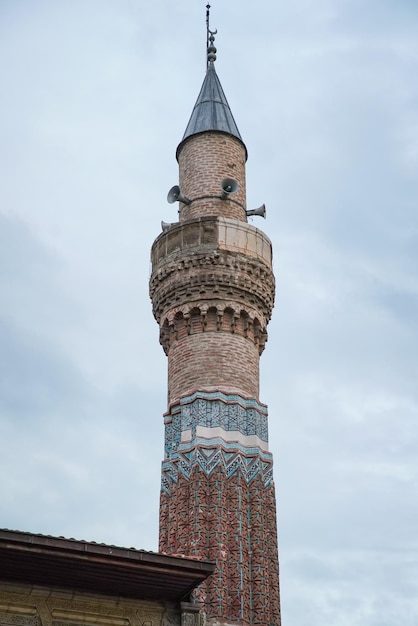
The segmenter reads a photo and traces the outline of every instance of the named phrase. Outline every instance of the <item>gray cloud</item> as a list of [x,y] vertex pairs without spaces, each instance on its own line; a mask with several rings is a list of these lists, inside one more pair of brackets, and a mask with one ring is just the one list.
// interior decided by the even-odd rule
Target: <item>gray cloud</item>
[[[261,399],[269,404],[271,445],[276,465],[284,622],[295,625],[411,626],[417,622],[416,585],[417,373],[417,174],[418,144],[417,42],[418,18],[414,2],[301,1],[243,6],[235,1],[211,8],[218,49],[217,70],[248,150],[248,205],[267,204],[268,218],[261,226],[274,242],[278,300],[262,360]],[[193,3],[71,2],[71,6],[45,0],[41,3],[3,2],[0,11],[3,98],[0,107],[0,162],[3,178],[0,188],[0,364],[0,431],[2,436],[0,514],[3,526],[153,549],[157,547],[158,489],[163,446],[162,414],[166,407],[166,365],[148,300],[149,250],[163,220],[176,220],[175,208],[165,203],[166,191],[178,181],[175,153],[204,75],[204,7]]]

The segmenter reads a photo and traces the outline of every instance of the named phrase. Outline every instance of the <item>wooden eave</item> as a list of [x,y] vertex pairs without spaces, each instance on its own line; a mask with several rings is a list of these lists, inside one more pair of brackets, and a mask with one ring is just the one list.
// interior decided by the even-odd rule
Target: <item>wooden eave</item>
[[140,599],[178,602],[187,598],[191,591],[214,571],[215,566],[212,562],[172,556],[129,548],[123,548],[104,544],[26,533],[18,531],[0,530],[0,580],[87,592]]

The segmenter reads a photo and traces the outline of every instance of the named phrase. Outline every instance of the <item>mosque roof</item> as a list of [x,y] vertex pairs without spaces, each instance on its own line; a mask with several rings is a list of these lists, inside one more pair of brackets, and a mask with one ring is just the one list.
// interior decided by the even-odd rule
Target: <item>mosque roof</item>
[[105,544],[4,529],[0,529],[0,581],[12,582],[75,589],[81,591],[152,600],[179,601],[187,597],[191,590],[206,579],[214,570],[214,563],[182,555],[169,555],[130,548],[125,548]]

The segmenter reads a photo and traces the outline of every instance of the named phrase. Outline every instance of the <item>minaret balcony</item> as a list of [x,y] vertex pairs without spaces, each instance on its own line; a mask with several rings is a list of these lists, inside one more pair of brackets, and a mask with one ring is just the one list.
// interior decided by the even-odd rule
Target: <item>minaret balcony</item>
[[172,225],[155,240],[151,253],[152,271],[150,281],[150,294],[155,318],[161,324],[166,316],[174,315],[185,307],[195,307],[197,303],[212,302],[229,302],[234,310],[238,308],[248,309],[249,317],[256,317],[262,328],[266,328],[274,303],[274,277],[272,271],[272,245],[268,237],[260,230],[247,223],[217,216],[213,216],[186,221]]

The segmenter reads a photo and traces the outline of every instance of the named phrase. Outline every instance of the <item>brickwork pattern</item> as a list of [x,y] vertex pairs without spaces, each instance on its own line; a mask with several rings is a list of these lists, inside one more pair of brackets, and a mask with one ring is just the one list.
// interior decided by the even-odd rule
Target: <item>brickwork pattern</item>
[[[267,450],[267,407],[252,399],[217,392],[207,393],[198,392],[173,405],[165,417],[165,459],[163,463],[160,517],[160,551],[172,554],[180,554],[216,560],[217,571],[197,592],[196,597],[210,617],[246,624],[279,626],[280,618],[277,538],[272,456]],[[250,437],[259,439],[259,445],[247,445]],[[219,429],[223,430],[223,436],[219,438]],[[199,429],[205,436],[199,437]]]
[[[180,178],[179,182],[182,193],[193,202],[189,205],[181,205],[180,216],[180,221],[206,216],[220,215],[247,222],[246,212],[246,190],[245,169],[246,153],[245,146],[236,138],[226,134],[217,132],[208,132],[192,136],[184,142],[178,155]],[[237,181],[239,187],[238,191],[225,200],[219,199],[222,193],[221,182],[225,178],[231,178]]]
[[260,262],[247,259],[238,253],[219,252],[194,254],[192,258],[185,258],[179,261],[174,260],[168,263],[157,272],[151,276],[150,287],[155,316],[159,322],[165,313],[169,320],[169,311],[178,309],[183,304],[189,307],[202,300],[211,301],[216,301],[220,308],[224,308],[223,303],[233,300],[236,304],[232,308],[240,307],[244,311],[250,308],[257,318],[266,326],[271,314],[274,300],[274,282],[271,271],[267,270]]
[[279,582],[275,499],[273,482],[266,487],[261,472],[248,484],[241,467],[229,478],[223,465],[218,464],[208,477],[196,464],[188,479],[179,471],[177,482],[172,480],[169,493],[161,492],[159,551],[171,554],[181,554],[214,560],[217,566],[215,573],[196,592],[195,597],[211,618],[242,624],[265,626],[280,626]]
[[267,340],[267,328],[274,302],[274,279],[271,268],[271,243],[258,230],[246,225],[241,226],[240,237],[233,241],[236,249],[243,252],[231,251],[222,247],[238,223],[213,217],[180,224],[171,232],[162,234],[154,243],[152,253],[153,270],[150,280],[150,293],[153,303],[153,312],[160,325],[160,341],[168,357],[169,403],[197,389],[204,390],[217,389],[227,392],[235,391],[243,395],[259,398],[259,358]]
[[172,344],[168,353],[168,396],[169,402],[173,402],[184,394],[191,393],[197,389],[204,390],[217,389],[226,392],[236,392],[246,396],[258,398],[259,394],[259,357],[258,348],[255,344],[242,336],[228,332],[223,332],[220,337],[220,332],[212,331],[200,332],[200,325],[200,315],[192,316],[192,322],[199,324],[199,328],[196,333],[186,334],[183,325],[181,334]]
[[267,337],[265,330],[267,324],[265,319],[249,304],[239,304],[226,298],[222,301],[210,300],[197,300],[185,305],[177,306],[169,311],[162,320],[160,330],[160,341],[167,355],[172,344],[184,337],[200,333],[221,332],[239,336],[245,338],[258,347],[258,355],[262,353]]

